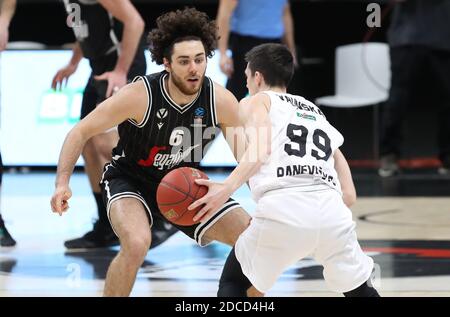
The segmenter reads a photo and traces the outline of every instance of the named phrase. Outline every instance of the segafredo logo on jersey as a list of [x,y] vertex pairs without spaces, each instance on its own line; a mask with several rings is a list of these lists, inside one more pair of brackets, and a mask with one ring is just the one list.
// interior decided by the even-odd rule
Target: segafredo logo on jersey
[[191,162],[191,155],[192,151],[201,146],[201,144],[195,144],[197,145],[189,146],[186,148],[180,148],[174,153],[160,153],[170,147],[164,146],[154,146],[150,149],[148,157],[145,161],[142,159],[138,161],[139,166],[148,167],[153,166],[160,170],[169,169],[179,164],[184,161]]
[[182,161],[191,162],[191,152],[202,145],[197,143],[196,145],[190,146],[186,148],[181,148],[174,154],[168,154],[156,153],[154,161],[153,166],[161,170],[166,169],[170,169],[175,166],[179,165]]
[[[212,141],[218,131],[214,128],[200,129],[194,129],[192,135],[191,130],[185,127],[177,127],[171,132],[168,142],[169,146],[163,146],[155,145],[150,148],[146,159],[141,159],[137,162],[140,166],[147,167],[153,166],[161,170],[173,168],[183,162],[200,162],[204,155],[203,146],[207,140]],[[205,151],[209,148],[209,142],[206,142]]]
[[[183,162],[200,162],[212,144],[212,142],[220,132],[219,128],[215,127],[210,127],[203,129],[190,129],[186,127],[177,127],[171,132],[168,142],[169,145],[164,146],[160,145],[153,145],[149,150],[147,158],[141,159],[137,162],[140,166],[147,167],[155,167],[160,170],[173,168]],[[225,139],[229,147],[236,157],[240,157],[247,151],[247,140],[251,140],[255,144],[249,150],[247,154],[247,158],[250,162],[265,161],[269,153],[267,149],[268,140],[270,140],[270,128],[264,127],[251,127],[247,128],[239,127],[227,127],[224,132]]]

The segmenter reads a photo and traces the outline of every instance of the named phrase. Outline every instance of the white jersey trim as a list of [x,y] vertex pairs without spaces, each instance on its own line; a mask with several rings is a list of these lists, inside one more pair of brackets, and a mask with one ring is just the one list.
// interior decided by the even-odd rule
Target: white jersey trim
[[145,76],[136,76],[133,80],[132,82],[135,82],[139,80],[142,80],[144,84],[146,90],[148,103],[147,104],[147,108],[143,118],[141,122],[137,123],[134,119],[128,119],[127,121],[139,128],[141,128],[145,126],[150,116],[152,105],[153,99],[152,101],[152,96],[150,84]]
[[210,82],[210,103],[211,115],[212,123],[213,127],[215,127],[219,124],[217,119],[216,110],[215,88],[214,82],[208,76],[208,78]]
[[189,103],[183,106],[183,107],[179,105],[174,101],[172,99],[166,90],[164,79],[169,75],[167,73],[160,77],[160,88],[163,96],[166,101],[176,110],[180,113],[182,114],[191,108],[193,104],[197,101],[201,94],[202,86],[200,88],[195,99]]

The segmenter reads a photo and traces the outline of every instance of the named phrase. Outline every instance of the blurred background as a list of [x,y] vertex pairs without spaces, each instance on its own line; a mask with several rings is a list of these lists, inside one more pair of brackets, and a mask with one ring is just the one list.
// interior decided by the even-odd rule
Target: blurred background
[[[4,165],[8,167],[55,167],[59,150],[65,135],[73,124],[78,120],[83,88],[90,73],[89,65],[85,59],[77,71],[70,79],[67,88],[61,93],[55,93],[50,88],[51,79],[59,68],[65,64],[71,55],[66,45],[75,41],[73,32],[66,24],[67,15],[61,1],[53,0],[19,0],[16,12],[10,26],[10,48],[0,56],[1,126],[1,143]],[[335,51],[338,46],[366,41],[375,42],[387,42],[386,35],[390,20],[390,14],[385,14],[380,27],[369,28],[366,23],[369,13],[367,7],[369,3],[379,3],[383,15],[389,8],[389,1],[291,0],[290,4],[295,26],[295,41],[300,65],[290,87],[290,92],[301,95],[314,102],[317,97],[335,94]],[[354,167],[375,167],[377,163],[373,147],[373,107],[362,107],[336,110],[330,107],[324,107],[325,112],[346,138],[343,150]],[[185,1],[181,0],[137,0],[132,1],[145,21],[147,31],[154,27],[156,17],[164,12],[187,5],[194,6],[215,18],[217,13],[218,1],[214,0]],[[407,133],[405,158],[435,158],[437,151],[432,136],[436,129],[433,120],[429,120],[421,131],[406,127]],[[218,151],[216,157],[208,157],[203,164],[209,166],[227,166],[234,164],[228,152]],[[219,83],[225,85],[226,77],[220,72],[217,53],[208,67],[208,74]],[[409,125],[414,126],[414,120],[421,117],[421,107],[416,107],[407,114],[413,118]],[[148,73],[159,69],[148,60]],[[431,160],[424,167],[435,166],[438,162]],[[19,134],[17,130],[17,122],[21,122]],[[424,103],[418,99],[417,106]],[[14,42],[34,42],[18,44]]]
[[[358,199],[352,210],[362,248],[375,259],[379,283],[377,287],[382,296],[450,296],[450,77],[450,0],[389,0],[384,1],[346,0],[289,0],[293,25],[291,42],[298,64],[288,92],[303,96],[318,105],[330,121],[346,138],[342,150],[351,166]],[[66,25],[67,14],[62,0],[18,0],[16,10],[9,26],[9,42],[0,55],[0,145],[4,168],[1,211],[8,229],[17,241],[17,248],[0,253],[0,296],[100,296],[107,267],[119,247],[75,250],[64,244],[65,240],[83,234],[92,227],[92,219],[97,217],[97,207],[80,157],[71,183],[74,193],[70,212],[63,218],[50,213],[49,201],[53,190],[56,166],[62,143],[67,133],[79,120],[83,91],[91,73],[89,62],[84,58],[62,91],[51,90],[52,77],[71,59],[74,31]],[[178,232],[160,247],[151,250],[139,274],[133,296],[215,296],[218,278],[229,248],[217,243],[202,249]],[[270,295],[281,296],[337,296],[327,290],[322,279],[322,267],[307,257],[285,273]],[[154,27],[156,18],[162,13],[192,5],[214,19],[218,16],[219,0],[131,0],[145,22],[145,34]],[[201,163],[212,179],[223,180],[236,163],[223,138],[218,137]],[[221,69],[221,55],[218,49],[209,62],[207,74],[224,87],[228,79]],[[242,186],[234,197],[252,214],[255,206],[247,186]],[[0,218],[1,247],[16,244]],[[159,71],[146,52],[147,73]],[[232,55],[233,41],[231,37],[227,53]],[[260,0],[261,7],[273,0]]]

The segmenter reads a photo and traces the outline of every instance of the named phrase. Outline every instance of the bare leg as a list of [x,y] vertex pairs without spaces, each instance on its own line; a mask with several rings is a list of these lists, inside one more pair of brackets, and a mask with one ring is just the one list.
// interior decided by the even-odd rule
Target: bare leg
[[100,193],[101,191],[99,183],[101,178],[102,171],[103,165],[101,164],[107,162],[102,161],[99,156],[92,139],[89,139],[84,148],[82,153],[85,164],[85,171],[87,175],[93,192]]
[[250,297],[264,297],[264,293],[259,292],[254,286],[251,286],[247,291],[247,296]]
[[145,208],[139,200],[132,198],[124,198],[116,201],[111,205],[110,215],[113,228],[119,236],[121,247],[119,252],[110,265],[107,273],[104,290],[104,296],[129,296],[135,281],[137,272],[144,260],[149,248],[151,241],[150,225],[147,216]]
[[[241,208],[236,208],[228,213],[219,220],[210,228],[205,232],[205,237],[228,244],[233,247],[241,233],[247,228],[250,223],[251,219],[250,215],[246,211]],[[264,297],[264,293],[259,292],[253,285],[247,291],[247,296],[252,297]]]
[[91,186],[92,190],[97,193],[100,193],[100,188],[99,183],[101,179],[103,168],[106,163],[111,160],[111,152],[113,147],[117,144],[118,136],[116,131],[110,131],[112,132],[105,133],[92,137],[86,144],[83,150],[83,158],[85,161],[85,170],[88,176]]
[[112,149],[117,145],[119,138],[117,129],[113,128],[115,129],[111,129],[107,132],[101,134],[94,137],[93,138],[95,146],[102,160],[107,161],[111,161],[112,155]]
[[251,217],[246,211],[241,208],[237,208],[230,211],[206,231],[204,235],[205,238],[222,242],[233,247],[241,233],[247,228],[250,223]]
[[[250,215],[246,211],[241,208],[237,208],[229,212],[219,220],[210,228],[206,231],[205,236],[209,239],[219,241],[229,245],[234,246],[237,240],[244,230],[249,226],[251,219]],[[247,290],[247,296],[252,297],[263,297],[264,293],[259,292],[257,289],[252,286]]]

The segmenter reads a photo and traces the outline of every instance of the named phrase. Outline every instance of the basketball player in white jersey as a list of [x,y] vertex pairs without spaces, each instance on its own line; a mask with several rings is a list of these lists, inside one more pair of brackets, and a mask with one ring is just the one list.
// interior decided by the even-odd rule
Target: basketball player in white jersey
[[209,186],[207,195],[193,203],[189,208],[205,205],[193,218],[205,218],[227,200],[231,194],[248,180],[252,194],[258,205],[250,225],[239,238],[227,260],[221,277],[218,296],[261,296],[271,288],[284,270],[306,256],[312,255],[316,261],[324,266],[324,278],[329,288],[346,296],[380,296],[371,285],[370,278],[373,268],[373,260],[364,254],[357,241],[352,214],[348,207],[356,200],[356,194],[348,164],[338,148],[343,144],[343,137],[327,120],[318,107],[300,96],[287,94],[286,89],[293,75],[293,58],[288,49],[281,44],[264,44],[253,48],[246,56],[247,66],[245,70],[250,97],[241,101],[241,112],[248,140],[247,150],[239,164],[225,181],[221,184],[199,179],[198,184]]

